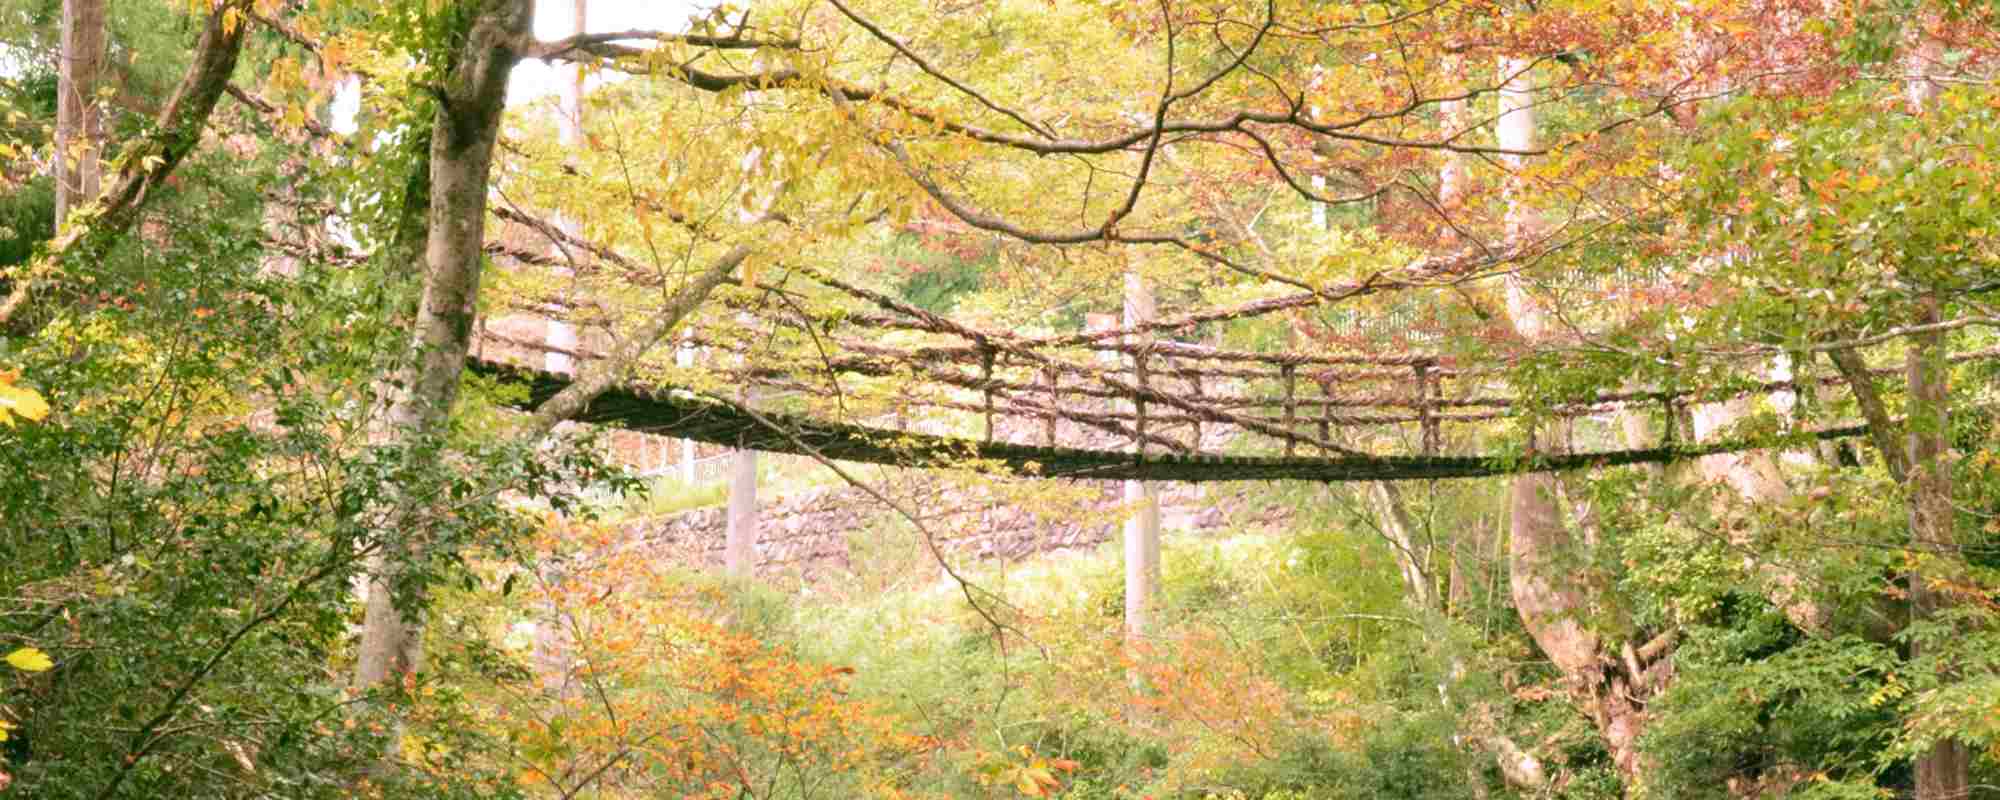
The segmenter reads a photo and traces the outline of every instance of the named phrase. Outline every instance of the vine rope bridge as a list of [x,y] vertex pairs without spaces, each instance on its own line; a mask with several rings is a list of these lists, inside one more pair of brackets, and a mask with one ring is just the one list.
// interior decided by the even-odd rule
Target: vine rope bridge
[[[709,351],[708,384],[625,381],[597,397],[574,419],[729,447],[918,468],[1002,468],[1019,475],[1055,478],[1197,482],[1266,480],[1385,481],[1457,478],[1666,462],[1750,449],[1795,447],[1869,432],[1865,423],[1702,442],[1688,435],[1687,408],[1692,404],[1785,393],[1798,398],[1837,378],[1762,382],[1706,393],[1667,391],[1598,392],[1579,401],[1532,408],[1541,419],[1574,422],[1640,412],[1665,423],[1662,443],[1654,447],[1576,451],[1465,452],[1495,438],[1469,426],[1524,413],[1527,403],[1507,394],[1504,370],[1460,367],[1435,354],[1331,355],[1258,353],[1159,339],[1208,323],[1318,305],[1324,293],[1292,295],[1120,328],[1039,337],[980,330],[809,269],[795,272],[864,306],[816,316],[767,283],[761,300],[737,301],[758,322],[696,329],[683,342]],[[484,345],[469,367],[480,374],[527,383],[529,409],[570,385],[570,375],[524,366],[521,358],[489,355]],[[591,352],[487,334],[503,348],[589,357]],[[793,412],[743,400],[783,397]],[[1960,354],[1956,361],[2000,356],[1993,350]]]

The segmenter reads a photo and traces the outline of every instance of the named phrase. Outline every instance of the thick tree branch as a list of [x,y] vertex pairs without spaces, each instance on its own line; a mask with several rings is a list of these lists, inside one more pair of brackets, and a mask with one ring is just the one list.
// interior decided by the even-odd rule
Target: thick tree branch
[[16,282],[6,301],[0,303],[0,326],[9,323],[25,304],[35,284],[60,270],[64,263],[89,263],[97,261],[135,221],[154,187],[162,183],[199,143],[207,121],[236,66],[246,28],[240,16],[250,6],[249,0],[230,0],[215,6],[206,20],[186,73],[155,121],[153,133],[127,147],[121,155],[124,166],[118,177],[98,199],[95,213],[73,225],[51,243],[49,253]]
[[1909,463],[1899,438],[1899,429],[1892,419],[1869,371],[1856,351],[1849,348],[1838,348],[1824,351],[1847,383],[1868,424],[1870,440],[1878,449],[1890,474],[1899,485],[1907,481]]
[[798,38],[769,39],[746,36],[742,29],[723,36],[675,33],[667,31],[634,29],[625,31],[576,34],[559,40],[536,42],[526,53],[527,57],[549,60],[577,60],[578,56],[590,56],[615,59],[637,57],[646,53],[646,49],[618,43],[637,40],[685,44],[704,48],[724,50],[795,49],[800,45]]
[[748,245],[739,245],[726,253],[700,275],[679,289],[658,312],[614,350],[608,358],[587,365],[575,381],[537,407],[526,431],[528,438],[539,438],[549,433],[559,423],[576,416],[589,406],[590,402],[626,378],[634,364],[657,344],[706,299],[715,288],[725,282],[751,252]]

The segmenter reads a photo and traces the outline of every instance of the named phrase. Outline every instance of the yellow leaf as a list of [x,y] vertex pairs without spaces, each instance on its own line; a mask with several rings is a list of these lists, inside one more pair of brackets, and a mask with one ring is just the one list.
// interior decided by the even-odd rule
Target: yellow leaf
[[0,422],[12,426],[12,416],[19,416],[32,421],[39,421],[46,417],[48,410],[47,404],[39,394],[31,390],[15,386],[4,380],[0,380]]
[[[14,728],[14,725],[4,720],[0,720],[0,742],[5,742],[8,738],[8,731]],[[0,784],[0,787],[4,787],[4,784]]]
[[24,647],[11,652],[5,657],[5,661],[18,669],[31,672],[40,672],[50,669],[53,665],[52,660],[43,652],[36,648],[30,647]]

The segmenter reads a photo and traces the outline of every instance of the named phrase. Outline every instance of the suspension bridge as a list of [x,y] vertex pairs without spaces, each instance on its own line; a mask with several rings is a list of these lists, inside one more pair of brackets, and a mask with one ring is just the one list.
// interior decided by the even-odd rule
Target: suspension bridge
[[[1685,414],[1690,405],[1813,390],[1839,383],[1833,376],[1744,384],[1707,392],[1655,390],[1600,392],[1565,403],[1535,404],[1508,392],[1504,368],[1462,366],[1438,354],[1348,355],[1249,352],[1159,338],[1203,324],[1313,306],[1324,298],[1312,295],[1286,296],[1122,328],[1040,336],[978,329],[834,278],[806,270],[808,280],[857,301],[862,309],[817,317],[775,300],[749,318],[763,321],[730,334],[699,330],[685,340],[736,366],[708,366],[733,392],[628,381],[594,400],[576,420],[737,448],[906,467],[1003,469],[1014,474],[1051,478],[1193,482],[1286,480],[1333,481],[1431,480],[1667,462],[1749,449],[1806,447],[1817,441],[1865,435],[1865,423],[1790,430],[1754,437],[1694,441]],[[1524,414],[1561,422],[1637,413],[1665,423],[1658,446],[1618,449],[1469,451],[1496,438],[1472,427]],[[566,387],[570,377],[495,358],[474,358],[473,371],[529,385],[522,407],[532,407]],[[806,400],[807,411],[782,411],[740,400],[744,387]],[[805,343],[808,356],[766,359],[755,343],[785,335]],[[856,385],[893,381],[890,401],[863,402]],[[1997,349],[1959,354],[1954,360],[2000,357]],[[514,345],[547,350],[544,343],[515,341]],[[924,344],[885,344],[913,336]]]

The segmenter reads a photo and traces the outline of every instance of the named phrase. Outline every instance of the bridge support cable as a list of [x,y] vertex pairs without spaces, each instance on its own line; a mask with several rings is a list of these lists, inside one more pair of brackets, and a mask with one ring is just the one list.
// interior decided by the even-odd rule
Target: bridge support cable
[[[789,430],[778,434],[732,402],[676,395],[672,390],[622,386],[605,392],[575,417],[580,422],[618,426],[738,448],[802,455],[801,441],[831,459],[916,468],[959,468],[986,466],[1027,477],[1205,483],[1210,482],[1290,480],[1329,482],[1423,480],[1484,477],[1680,461],[1714,454],[1809,445],[1814,442],[1867,435],[1868,425],[1860,424],[1753,438],[1741,438],[1702,443],[1672,443],[1657,447],[1554,454],[1437,455],[1416,456],[1230,456],[1195,453],[1147,453],[1023,444],[927,434],[778,413],[758,412]],[[517,365],[472,360],[467,367],[476,374],[526,384],[530,392],[518,405],[528,409],[567,386],[568,378]]]

